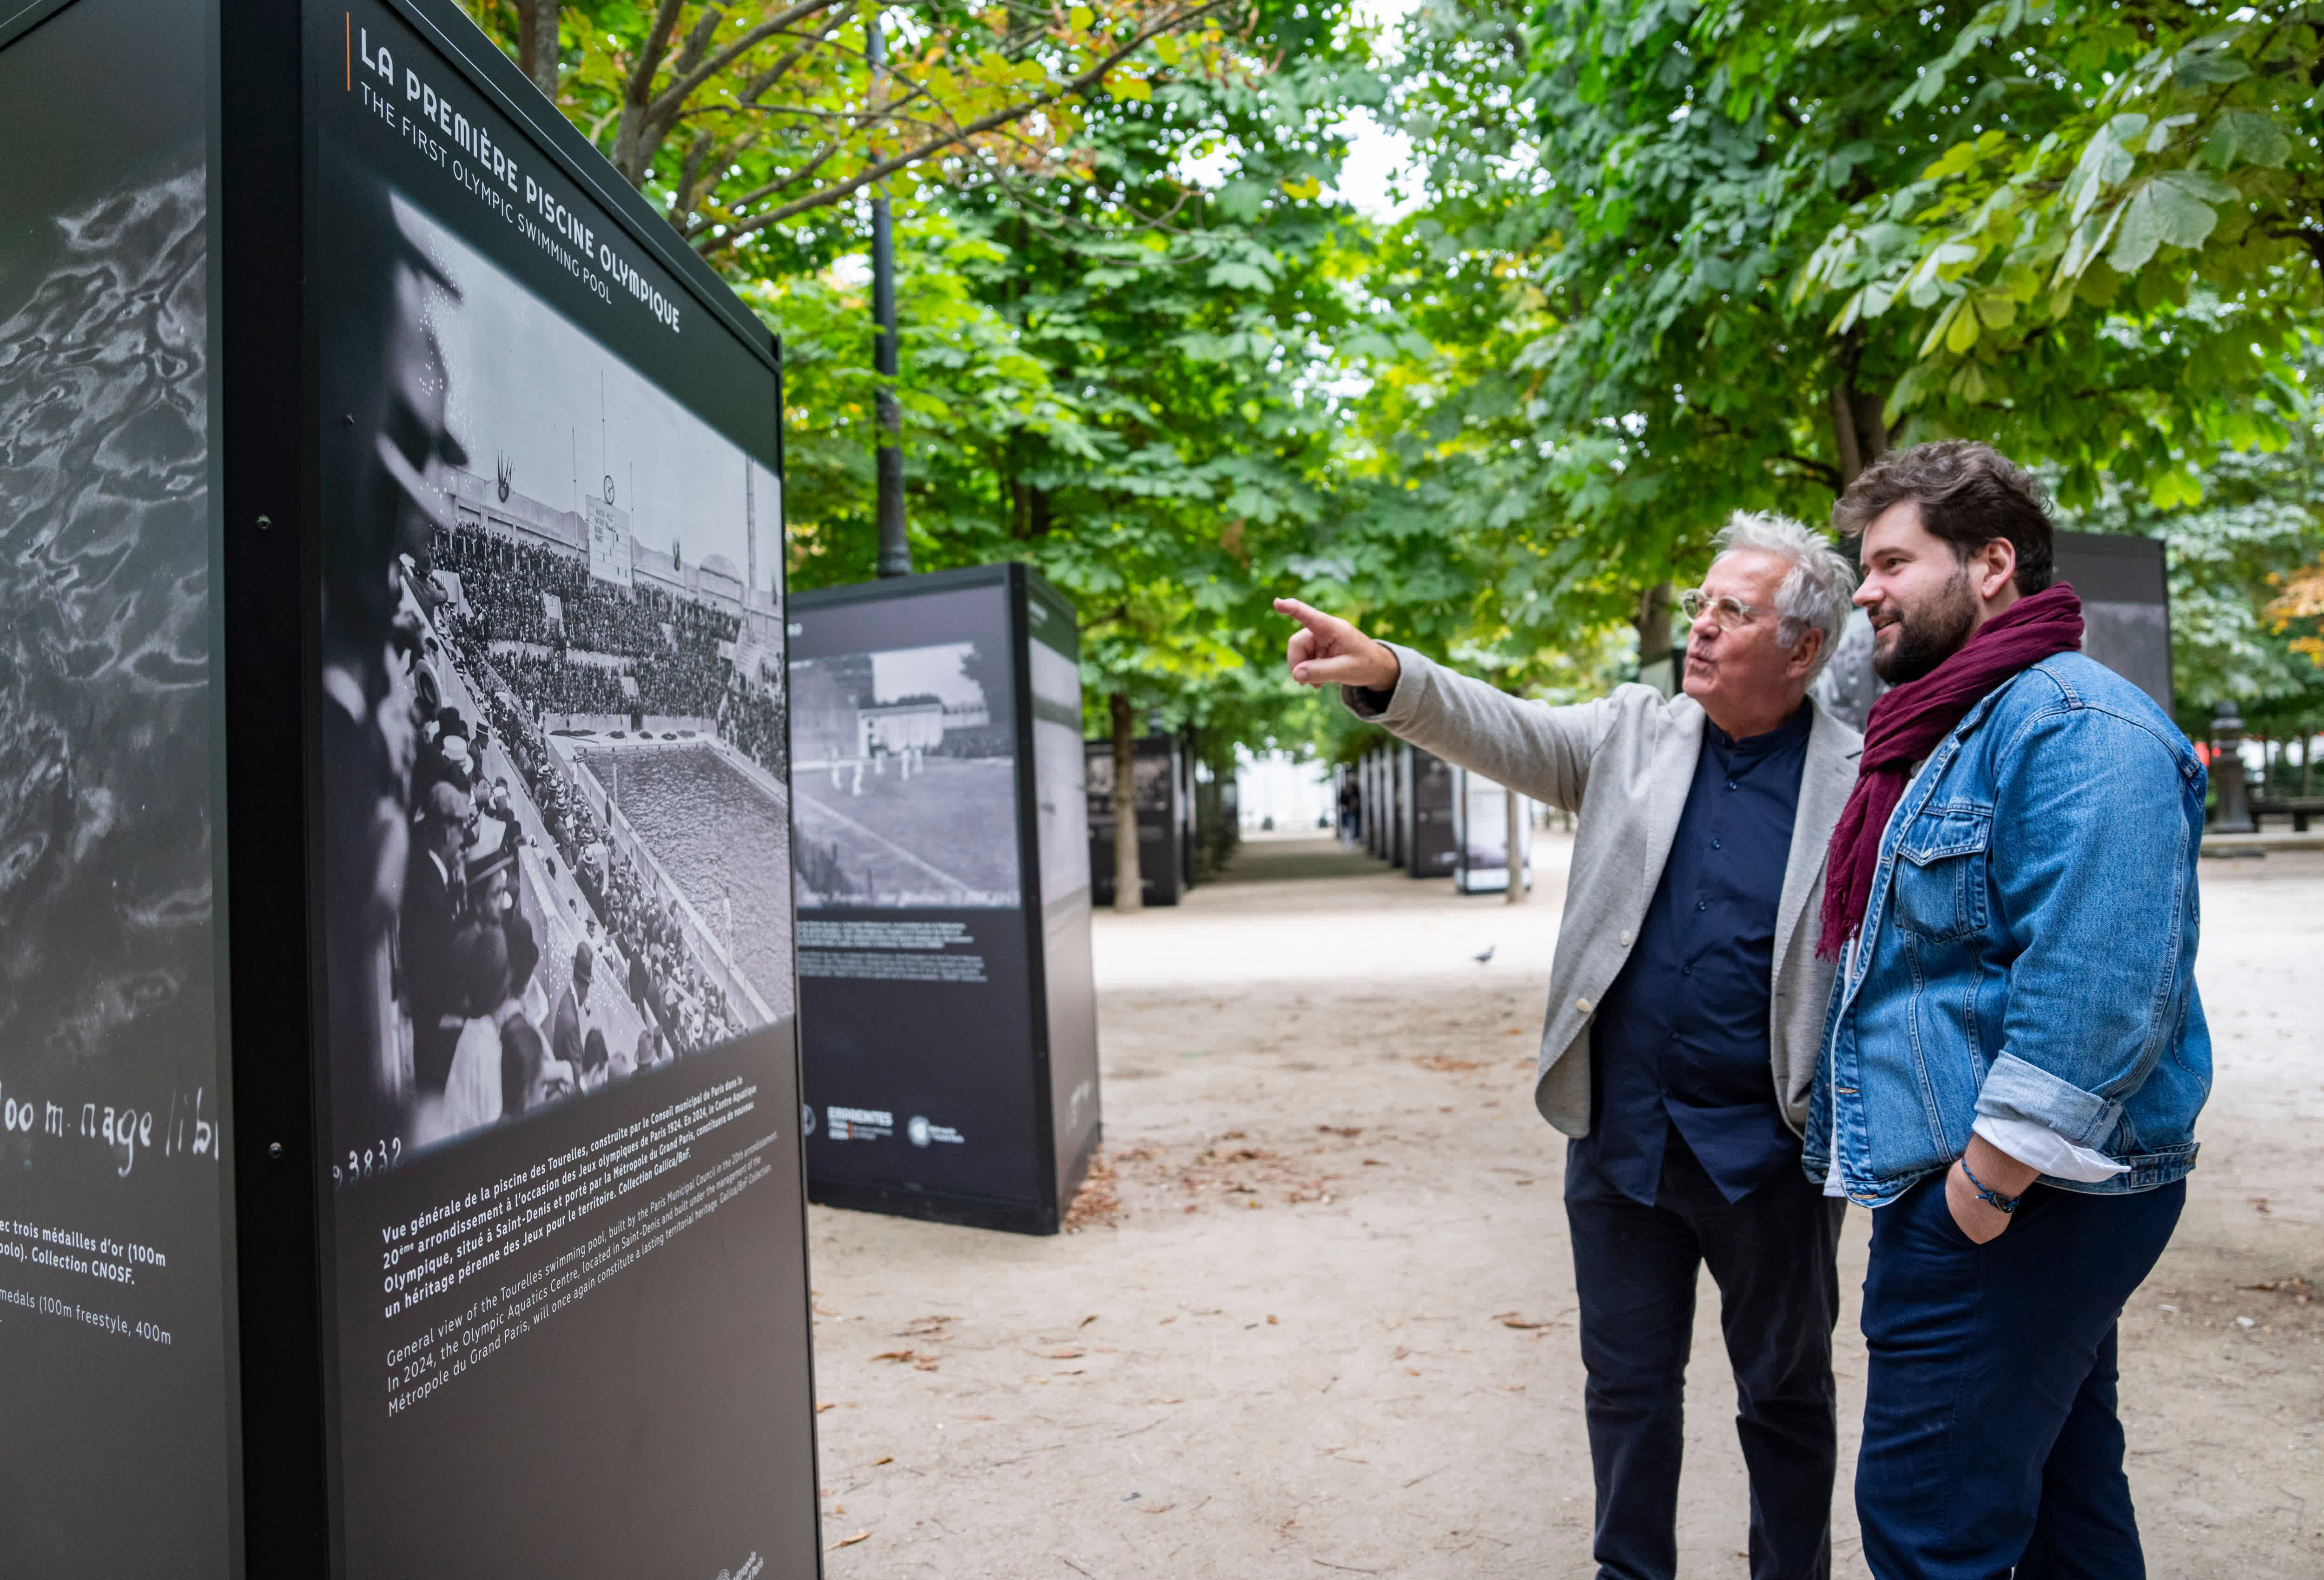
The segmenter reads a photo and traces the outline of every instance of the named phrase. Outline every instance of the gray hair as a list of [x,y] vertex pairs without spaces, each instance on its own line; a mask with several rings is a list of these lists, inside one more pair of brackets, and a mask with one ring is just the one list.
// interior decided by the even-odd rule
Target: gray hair
[[1836,647],[1849,608],[1856,582],[1855,571],[1824,535],[1792,518],[1769,513],[1736,511],[1714,540],[1715,559],[1738,550],[1753,550],[1775,555],[1791,565],[1775,596],[1777,645],[1790,649],[1807,628],[1821,631],[1822,639],[1811,678],[1828,661]]

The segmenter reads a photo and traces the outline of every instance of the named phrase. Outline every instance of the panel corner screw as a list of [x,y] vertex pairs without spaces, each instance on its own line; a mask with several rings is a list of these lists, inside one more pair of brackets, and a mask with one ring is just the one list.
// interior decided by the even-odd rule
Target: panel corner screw
[[256,517],[255,523],[259,531],[263,531],[271,527],[271,516],[261,514]]
[[284,1149],[281,1142],[278,1141],[269,1144],[268,1150],[270,1158],[278,1160],[282,1157]]

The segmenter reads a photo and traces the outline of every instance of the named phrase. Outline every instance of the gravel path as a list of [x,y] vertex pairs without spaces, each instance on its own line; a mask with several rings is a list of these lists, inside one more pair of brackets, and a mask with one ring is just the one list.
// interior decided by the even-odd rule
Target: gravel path
[[[1563,1144],[1531,1110],[1528,1078],[1562,894],[1562,845],[1544,840],[1535,902],[1521,908],[1387,873],[1289,879],[1302,852],[1289,841],[1264,846],[1266,880],[1199,888],[1183,907],[1097,921],[1108,1163],[1118,1209],[1066,1235],[1038,1240],[812,1209],[827,1564],[832,1575],[1030,1578],[1587,1575],[1591,1484],[1559,1180]],[[2324,965],[2324,855],[2205,863],[2207,932],[2200,976],[2218,1043],[2218,1086],[2200,1131],[2207,1146],[2173,1248],[2124,1317],[2125,1418],[2153,1575],[2309,1577],[2324,1572],[2324,1190],[2314,1144],[2324,1090],[2316,976]],[[1747,1499],[1711,1284],[1699,1302],[1681,1534],[1682,1574],[1742,1577]],[[1860,1414],[1863,1363],[1854,1316],[1868,1217],[1852,1213],[1845,1245],[1840,1372],[1844,1428]],[[1835,1572],[1863,1575],[1848,1497],[1854,1432],[1845,1430]]]

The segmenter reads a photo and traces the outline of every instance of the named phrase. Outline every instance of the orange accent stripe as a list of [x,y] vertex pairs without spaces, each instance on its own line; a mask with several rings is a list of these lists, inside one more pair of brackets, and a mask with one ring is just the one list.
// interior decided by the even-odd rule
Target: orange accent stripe
[[351,91],[352,85],[351,73],[351,13],[343,13],[343,35],[344,57],[346,78],[346,90]]

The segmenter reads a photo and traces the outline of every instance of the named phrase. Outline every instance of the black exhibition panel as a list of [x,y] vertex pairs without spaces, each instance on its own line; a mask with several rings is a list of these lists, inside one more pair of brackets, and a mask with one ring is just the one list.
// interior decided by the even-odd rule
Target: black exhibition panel
[[1410,826],[1412,763],[1409,745],[1399,741],[1392,743],[1384,749],[1384,791],[1388,805],[1385,855],[1392,865],[1402,871],[1408,867],[1412,830]]
[[1374,857],[1387,859],[1386,835],[1388,819],[1382,784],[1382,766],[1385,760],[1385,748],[1376,747],[1365,753],[1360,764],[1362,776],[1363,830],[1366,850]]
[[2054,539],[2055,580],[2072,584],[2082,604],[2084,621],[2083,651],[2145,690],[2168,714],[2174,711],[2165,546],[2161,539],[2061,531]]
[[1179,867],[1182,891],[1192,888],[1197,881],[1200,838],[1197,776],[1198,755],[1194,731],[1190,726],[1179,735],[1176,768],[1180,857]]
[[1395,751],[1397,865],[1416,879],[1449,876],[1454,872],[1459,855],[1454,826],[1453,769],[1442,759],[1421,748],[1399,742]]
[[236,1569],[232,1213],[221,873],[217,413],[209,29],[199,8],[150,0],[86,0],[0,25],[0,134],[11,153],[0,196],[0,1571],[30,1575],[230,1575]]
[[[1193,808],[1191,761],[1179,737],[1155,734],[1134,741],[1133,788],[1142,900],[1148,905],[1176,906],[1192,883]],[[1089,740],[1084,745],[1087,781],[1088,858],[1096,905],[1111,905],[1115,899],[1114,786],[1113,748],[1111,740]]]
[[0,430],[40,439],[1,450],[0,796],[0,1570],[53,1576],[819,1575],[788,780],[778,351],[772,337],[455,7],[432,0],[69,1],[0,23],[0,127],[21,165],[0,193]]
[[1090,939],[1091,892],[1076,621],[1072,606],[1028,567],[1010,563],[801,593],[788,605],[791,735],[810,1193],[817,1203],[1023,1233],[1056,1233],[1100,1136],[1095,1004]]
[[[1510,833],[1508,790],[1501,785],[1465,769],[1453,769],[1452,793],[1454,821],[1455,862],[1452,873],[1457,891],[1464,893],[1507,892],[1509,880]],[[1517,798],[1517,837],[1522,882],[1531,887],[1530,800]]]

